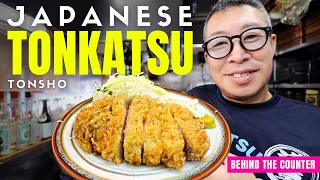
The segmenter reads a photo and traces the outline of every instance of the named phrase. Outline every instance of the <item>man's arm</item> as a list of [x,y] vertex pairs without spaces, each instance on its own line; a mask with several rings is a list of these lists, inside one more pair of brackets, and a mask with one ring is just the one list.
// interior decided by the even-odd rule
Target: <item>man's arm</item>
[[[215,171],[210,175],[203,180],[207,180],[241,180],[255,180],[257,179],[253,173],[228,173],[227,170],[227,158],[226,158],[223,164]],[[236,155],[230,154],[227,156],[234,156]]]

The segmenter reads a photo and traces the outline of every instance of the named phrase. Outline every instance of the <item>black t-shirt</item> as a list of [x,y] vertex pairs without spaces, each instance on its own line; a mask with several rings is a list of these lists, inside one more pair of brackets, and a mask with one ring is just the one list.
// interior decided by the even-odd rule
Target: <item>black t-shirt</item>
[[[273,97],[269,100],[265,102],[256,104],[240,104],[229,101],[223,97],[219,88],[215,85],[207,85],[193,88],[188,93],[209,103],[221,112],[229,125],[232,135],[231,153],[240,156],[320,156],[320,107],[302,102],[289,99],[276,94],[275,92],[271,91]],[[256,174],[256,178],[277,180],[283,179],[288,180],[319,180],[319,173],[308,174],[296,173],[288,174],[284,173],[268,173],[266,174]]]

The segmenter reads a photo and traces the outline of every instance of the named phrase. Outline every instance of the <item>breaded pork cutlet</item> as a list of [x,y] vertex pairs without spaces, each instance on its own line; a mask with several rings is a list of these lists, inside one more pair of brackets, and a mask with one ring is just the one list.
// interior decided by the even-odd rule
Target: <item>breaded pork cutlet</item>
[[164,149],[162,154],[161,161],[169,167],[177,168],[178,169],[183,167],[186,159],[184,151],[185,142],[181,131],[180,130],[178,123],[173,117],[170,111],[170,105],[164,104],[159,110],[161,114],[160,113],[161,131],[161,141],[162,139]]
[[147,165],[156,165],[163,163],[169,167],[177,168],[178,169],[183,167],[186,160],[190,161],[201,160],[209,149],[210,143],[209,139],[199,120],[195,119],[191,111],[177,104],[161,104],[144,96],[135,96],[131,102],[129,109],[125,103],[125,98],[118,96],[95,101],[93,102],[92,106],[85,107],[77,114],[75,122],[73,126],[73,131],[81,146],[85,151],[100,155],[104,158],[119,164],[124,160],[131,164],[136,165],[146,164]]
[[79,142],[80,146],[87,152],[93,152],[93,147],[91,141],[91,134],[88,130],[87,126],[91,119],[92,121],[93,117],[93,114],[91,113],[94,108],[90,106],[88,107],[86,107],[81,110],[76,117],[76,120],[73,126],[73,130],[74,134]]
[[74,122],[73,129],[74,133],[79,142],[80,145],[85,151],[93,153],[101,153],[101,148],[98,146],[101,142],[104,133],[107,127],[108,118],[110,114],[110,109],[112,102],[113,98],[105,98],[107,99],[97,101],[92,104],[92,106],[85,107],[77,114],[75,124]]
[[100,146],[102,150],[101,157],[105,158],[118,164],[122,163],[123,159],[123,131],[127,115],[127,107],[125,103],[125,99],[122,97],[118,96],[113,99],[111,109],[111,113],[109,117],[108,116],[109,120],[107,123],[107,128],[103,134],[103,137]]
[[157,165],[161,163],[161,159],[163,151],[163,144],[161,138],[161,124],[159,119],[161,114],[161,105],[151,100],[149,100],[149,108],[147,116],[145,120],[144,127],[144,139],[143,154],[142,163],[148,165]]
[[137,96],[132,99],[131,104],[129,108],[129,111],[125,128],[124,139],[124,145],[123,143],[124,151],[124,159],[131,164],[139,166],[142,162],[141,158],[143,153],[144,137],[144,122],[143,122],[147,115],[149,107],[148,106],[148,99],[145,97],[139,96]]
[[111,110],[112,103],[114,98],[106,98],[103,100],[101,100],[94,102],[92,106],[95,108],[93,112],[94,116],[93,120],[89,123],[87,127],[92,134],[91,140],[93,147],[94,151],[98,154],[101,154],[102,150],[103,150],[100,144],[101,144],[104,136],[104,134],[107,128],[107,122],[109,121],[111,114],[110,110]]
[[184,137],[186,145],[185,147],[185,151],[187,158],[188,162],[189,161],[201,160],[204,156],[208,150],[210,146],[210,141],[205,131],[202,127],[202,123],[196,119],[194,117],[192,113],[186,108],[184,108],[179,105],[175,104],[171,104],[170,106],[171,112],[173,116],[178,123],[180,127]]

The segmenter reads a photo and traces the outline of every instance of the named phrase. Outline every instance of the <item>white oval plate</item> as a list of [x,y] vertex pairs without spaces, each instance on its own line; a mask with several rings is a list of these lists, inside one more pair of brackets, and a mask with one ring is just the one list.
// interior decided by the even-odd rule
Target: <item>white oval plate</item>
[[[91,105],[92,101],[92,98],[77,105],[65,114],[55,128],[52,138],[52,145],[54,154],[58,162],[63,169],[72,176],[77,179],[119,179],[123,180],[130,179],[148,180],[163,179],[184,179],[188,178],[195,179],[202,179],[212,173],[215,169],[219,167],[229,152],[230,148],[230,130],[223,116],[213,107],[199,98],[198,111],[202,115],[209,114],[215,117],[216,123],[216,128],[212,129],[205,129],[210,139],[211,146],[205,156],[206,161],[187,161],[182,169],[176,170],[178,169],[169,168],[164,165],[152,166],[148,166],[142,165],[138,167],[125,162],[119,165],[116,164],[93,154],[85,152],[80,146],[76,139],[77,138],[72,138],[73,134],[73,125],[75,121],[77,113],[85,106]],[[187,94],[172,90],[168,90],[170,94],[174,99],[178,99],[182,101],[190,101],[196,98]]]

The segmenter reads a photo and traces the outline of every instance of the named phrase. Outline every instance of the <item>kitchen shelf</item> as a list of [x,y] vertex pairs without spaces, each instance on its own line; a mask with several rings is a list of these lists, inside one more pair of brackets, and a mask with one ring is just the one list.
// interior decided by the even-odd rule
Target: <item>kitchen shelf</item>
[[192,13],[191,18],[188,19],[188,21],[196,22],[197,21],[203,21],[204,22],[205,21],[207,17],[209,12],[207,13],[199,13],[193,14]]
[[[193,44],[193,53],[195,54],[201,51],[204,51],[203,47],[202,49],[202,44],[200,44],[196,43],[198,44]],[[182,45],[182,51],[184,49],[184,45]]]
[[271,88],[314,88],[318,89],[319,88],[320,90],[320,83],[315,83],[317,84],[270,84],[268,85],[270,89]]
[[291,47],[287,49],[277,52],[276,55],[277,56],[283,55],[287,53],[291,52],[307,47],[315,44],[320,43],[320,38],[319,38],[317,39],[316,39],[312,41],[303,43],[293,47]]

